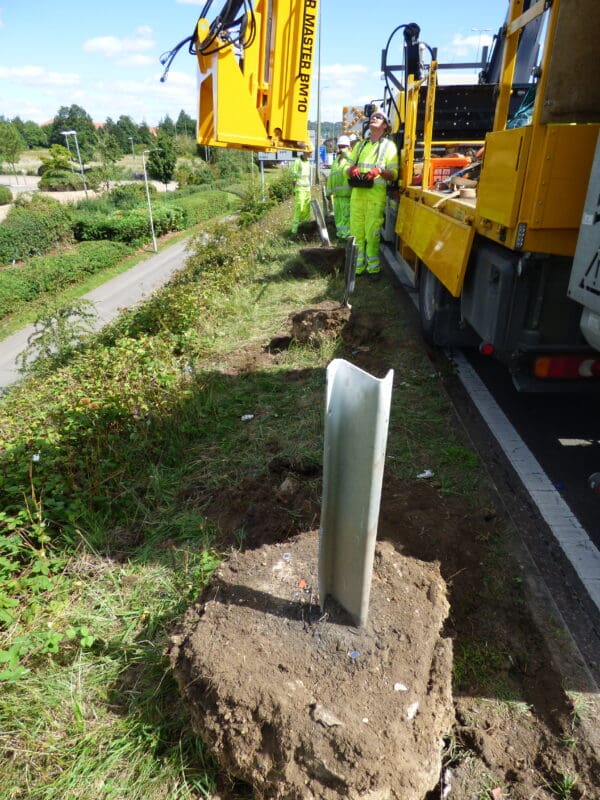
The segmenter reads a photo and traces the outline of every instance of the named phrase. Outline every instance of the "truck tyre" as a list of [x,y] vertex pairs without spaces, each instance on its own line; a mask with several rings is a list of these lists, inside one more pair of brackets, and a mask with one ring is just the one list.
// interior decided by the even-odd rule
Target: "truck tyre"
[[470,326],[461,319],[461,309],[460,300],[452,296],[439,279],[422,263],[419,270],[419,310],[423,336],[429,344],[441,347],[477,347],[481,339]]
[[425,265],[421,264],[419,272],[419,311],[423,336],[428,343],[434,345],[444,345],[445,341],[440,341],[441,333],[440,316],[442,312],[442,306],[446,299],[443,294],[450,295],[438,279]]

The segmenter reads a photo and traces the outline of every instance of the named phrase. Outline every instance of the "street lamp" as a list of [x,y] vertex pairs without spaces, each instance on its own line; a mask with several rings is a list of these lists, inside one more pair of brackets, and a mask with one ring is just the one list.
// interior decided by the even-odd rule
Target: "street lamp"
[[65,136],[67,147],[70,154],[70,149],[68,143],[68,136],[73,135],[75,140],[76,150],[80,168],[80,171],[84,188],[86,199],[88,198],[88,192],[79,148],[77,134],[76,130],[68,130],[66,131],[61,131],[61,134]]
[[476,60],[478,59],[481,48],[482,34],[485,33],[491,32],[491,29],[487,28],[483,28],[471,27],[471,31],[474,32],[479,33],[477,49]]
[[154,252],[157,252],[157,243],[154,230],[154,226],[153,219],[151,202],[149,190],[146,166],[145,155],[152,151],[148,149],[142,152],[142,160],[144,177],[147,200],[150,224],[152,236],[153,246]]
[[132,156],[135,161],[134,143],[133,138],[132,136],[131,136],[126,137],[131,141]]

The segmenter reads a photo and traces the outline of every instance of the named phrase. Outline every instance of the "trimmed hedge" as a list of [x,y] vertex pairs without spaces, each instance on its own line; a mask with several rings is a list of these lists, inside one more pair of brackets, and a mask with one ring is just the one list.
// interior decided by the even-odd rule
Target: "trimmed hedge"
[[124,244],[112,242],[85,242],[70,251],[57,255],[33,258],[25,265],[17,267],[10,267],[0,270],[0,319],[15,310],[16,306],[33,300],[44,292],[57,292],[80,281],[88,275],[116,265],[130,253],[131,249]]
[[[183,189],[184,196],[178,196],[176,200],[177,206],[184,212],[188,225],[194,225],[205,221],[226,213],[233,207],[230,198],[226,192],[217,190],[215,191],[196,191],[188,195]],[[165,204],[170,201],[167,199],[163,201]],[[157,208],[160,207],[157,203]]]
[[13,196],[11,191],[9,187],[0,184],[0,205],[4,205],[8,204],[12,202]]
[[53,199],[35,195],[28,201],[23,201],[20,197],[10,210],[4,222],[0,223],[0,264],[8,264],[46,253],[52,249],[72,241],[72,209]]
[[[116,212],[110,216],[102,216],[95,214],[80,216],[74,226],[74,233],[77,241],[109,240],[138,245],[151,239],[150,223],[147,208],[138,208],[123,212]],[[166,206],[156,205],[153,209],[153,219],[155,234],[159,236],[172,231],[183,230],[188,224],[187,216],[182,208],[173,206]]]

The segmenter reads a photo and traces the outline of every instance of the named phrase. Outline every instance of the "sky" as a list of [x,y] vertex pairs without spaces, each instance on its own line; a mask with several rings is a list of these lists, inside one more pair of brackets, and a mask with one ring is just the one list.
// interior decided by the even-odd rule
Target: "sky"
[[[92,3],[79,0],[0,0],[0,115],[11,120],[15,116],[41,124],[51,120],[60,107],[78,104],[97,122],[127,114],[136,122],[154,126],[168,114],[175,121],[181,110],[197,119],[197,61],[183,46],[173,63],[165,83],[161,83],[160,56],[192,33],[206,0],[103,0]],[[381,53],[397,26],[414,21],[421,27],[421,40],[438,49],[438,61],[455,63],[475,60],[504,22],[509,0],[460,0],[454,3],[443,0],[421,0],[415,3],[398,3],[391,0],[322,0],[320,38],[313,80],[310,120],[315,121],[318,97],[321,121],[341,122],[343,106],[358,106],[382,96]],[[389,61],[400,64],[403,39],[401,30],[391,40]],[[219,13],[226,0],[215,0],[208,14],[209,22]],[[452,82],[462,82],[465,76],[452,69]],[[469,78],[474,78],[477,71],[471,69]]]

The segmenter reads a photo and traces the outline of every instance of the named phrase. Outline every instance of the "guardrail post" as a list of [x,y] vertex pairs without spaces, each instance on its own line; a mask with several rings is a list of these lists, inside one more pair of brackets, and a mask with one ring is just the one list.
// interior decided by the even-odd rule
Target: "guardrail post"
[[382,379],[378,379],[342,359],[337,359],[328,364],[327,375],[322,504],[319,544],[319,593],[322,610],[326,610],[328,598],[332,598],[349,614],[356,626],[365,626],[367,619],[386,448],[393,377],[393,369]]

